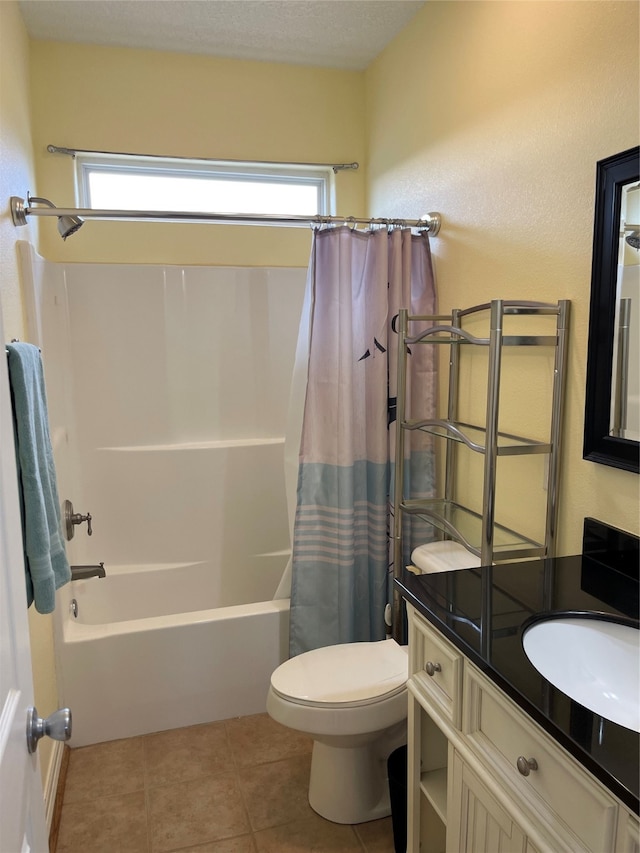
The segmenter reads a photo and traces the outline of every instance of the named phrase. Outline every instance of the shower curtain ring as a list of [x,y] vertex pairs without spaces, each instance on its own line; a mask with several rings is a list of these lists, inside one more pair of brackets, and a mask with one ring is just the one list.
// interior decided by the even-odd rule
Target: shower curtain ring
[[320,230],[331,225],[331,217],[319,214],[312,218],[310,223],[313,230]]

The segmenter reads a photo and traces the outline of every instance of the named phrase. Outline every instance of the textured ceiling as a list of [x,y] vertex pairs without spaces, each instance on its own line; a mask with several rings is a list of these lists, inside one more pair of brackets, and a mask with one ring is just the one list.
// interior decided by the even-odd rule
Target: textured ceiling
[[22,0],[19,4],[29,34],[32,38],[194,53],[226,57],[361,70],[367,66],[424,4],[425,0]]

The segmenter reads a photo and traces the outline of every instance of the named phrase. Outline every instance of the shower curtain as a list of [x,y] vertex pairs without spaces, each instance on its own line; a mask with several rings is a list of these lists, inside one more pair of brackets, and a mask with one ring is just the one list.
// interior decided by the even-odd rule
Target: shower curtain
[[[435,290],[428,235],[413,235],[409,229],[358,231],[345,227],[315,231],[308,274],[307,311],[303,313],[302,339],[307,335],[308,370],[300,446],[292,560],[290,655],[332,644],[383,639],[385,635],[384,610],[388,600],[390,564],[389,529],[394,457],[398,310],[406,306],[412,315],[435,313]],[[420,418],[435,417],[435,361],[432,347],[417,346],[409,359],[408,390],[420,388],[412,405]],[[407,452],[413,498],[432,494],[434,478],[433,457],[428,436],[412,433]]]

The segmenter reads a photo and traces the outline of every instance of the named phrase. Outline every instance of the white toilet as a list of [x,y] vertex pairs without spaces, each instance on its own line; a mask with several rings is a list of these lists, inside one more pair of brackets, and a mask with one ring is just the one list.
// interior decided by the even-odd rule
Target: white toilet
[[335,645],[306,652],[281,664],[272,675],[267,700],[267,711],[274,720],[290,728],[309,734],[314,740],[309,790],[309,803],[318,814],[336,823],[354,824],[377,819],[391,814],[387,776],[387,758],[393,750],[406,743],[408,657],[406,649],[392,640]]

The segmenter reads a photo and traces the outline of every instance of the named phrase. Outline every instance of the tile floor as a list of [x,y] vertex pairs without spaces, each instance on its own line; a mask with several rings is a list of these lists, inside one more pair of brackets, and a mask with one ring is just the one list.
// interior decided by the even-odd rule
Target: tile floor
[[84,747],[72,750],[68,770],[56,853],[261,853],[394,853],[391,818],[354,826],[334,824],[318,816],[308,804],[307,795],[312,740],[272,721],[265,713]]

